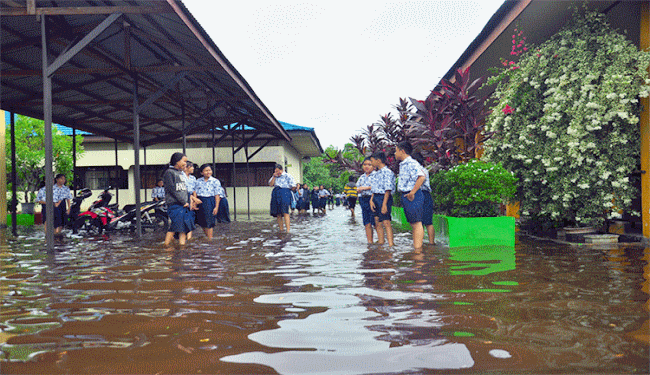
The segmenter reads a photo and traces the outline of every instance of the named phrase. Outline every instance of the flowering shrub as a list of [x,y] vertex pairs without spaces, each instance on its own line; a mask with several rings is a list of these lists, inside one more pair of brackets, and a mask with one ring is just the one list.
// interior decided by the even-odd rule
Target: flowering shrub
[[448,170],[441,170],[434,174],[431,179],[432,192],[434,201],[434,211],[448,215],[459,217],[489,217],[498,216],[498,204],[513,199],[516,190],[515,186],[516,178],[499,164],[488,163],[474,159],[468,163],[460,164]]
[[515,63],[507,60],[500,73],[489,80],[488,84],[499,83],[494,94],[498,101],[486,123],[486,130],[498,132],[486,145],[485,157],[489,160],[499,161],[519,178],[518,191],[522,217],[546,224],[601,224],[605,218],[617,217],[617,209],[629,209],[632,199],[639,194],[630,183],[628,176],[636,169],[640,158],[639,143],[639,121],[640,107],[637,96],[646,97],[650,88],[647,71],[650,53],[640,51],[629,41],[610,27],[601,13],[581,13],[576,10],[570,24],[539,46],[527,46],[519,31],[513,35],[513,56],[520,60]]

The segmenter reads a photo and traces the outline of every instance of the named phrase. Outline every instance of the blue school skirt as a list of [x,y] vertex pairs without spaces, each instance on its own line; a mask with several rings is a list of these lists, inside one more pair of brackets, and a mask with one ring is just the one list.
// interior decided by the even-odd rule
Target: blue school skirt
[[373,216],[378,218],[379,222],[387,221],[391,221],[391,211],[393,200],[392,195],[389,196],[387,203],[387,213],[385,214],[382,213],[381,210],[384,198],[384,194],[375,194],[373,201],[375,204],[375,211],[373,212]]
[[316,209],[320,208],[319,199],[318,197],[312,197],[311,201],[313,210],[314,209]]
[[216,205],[216,201],[214,196],[210,196],[204,197],[202,196],[198,198],[203,202],[198,207],[196,218],[196,223],[203,228],[213,228],[215,225],[215,216],[213,215],[213,211]]
[[359,199],[359,204],[361,208],[362,212],[362,217],[364,226],[370,224],[375,225],[373,213],[371,210],[370,205],[370,200],[371,196],[360,196]]
[[432,196],[430,191],[422,190],[423,196],[423,212],[422,225],[427,226],[432,225],[433,207],[433,201]]
[[191,232],[194,228],[194,215],[191,214],[190,209],[179,204],[175,204],[168,206],[167,210],[170,221],[170,226],[168,232],[181,233],[187,233]]
[[327,202],[327,197],[319,197],[319,208],[326,208]]
[[[66,215],[65,205],[63,201],[58,207],[54,206],[53,208],[54,218],[53,223],[54,223],[53,227],[56,228],[60,227],[64,227]],[[43,223],[46,223],[46,205],[42,205],[42,219]]]
[[272,193],[270,205],[270,215],[274,217],[284,214],[289,214],[289,210],[291,205],[292,198],[291,197],[292,194],[291,189],[285,188],[280,188],[276,186],[273,190]]
[[415,223],[423,221],[423,207],[424,195],[420,189],[414,195],[413,201],[411,201],[406,197],[407,193],[401,193],[401,200],[402,204],[406,218],[409,223]]
[[219,209],[217,214],[216,219],[218,223],[229,223],[231,222],[229,214],[229,206],[227,198],[224,197],[220,199],[219,205]]

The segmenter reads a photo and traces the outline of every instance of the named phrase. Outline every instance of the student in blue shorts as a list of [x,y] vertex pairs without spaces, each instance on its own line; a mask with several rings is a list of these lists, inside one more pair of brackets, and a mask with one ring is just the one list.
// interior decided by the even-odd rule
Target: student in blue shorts
[[280,230],[283,230],[283,223],[286,227],[286,231],[290,232],[290,216],[289,212],[291,204],[292,194],[291,189],[296,185],[292,176],[283,171],[282,165],[276,163],[274,172],[269,181],[269,185],[274,187],[271,198],[270,211],[271,216],[276,217],[278,225]]
[[385,153],[381,152],[376,152],[371,155],[371,162],[376,171],[372,183],[372,194],[370,206],[376,221],[376,227],[378,238],[378,244],[384,244],[384,231],[385,231],[389,246],[394,246],[394,238],[391,223],[392,194],[395,187],[395,174],[386,166],[387,160]]
[[410,156],[413,149],[411,144],[405,140],[397,144],[395,154],[396,159],[400,160],[399,169],[398,186],[398,190],[401,196],[401,200],[405,215],[413,230],[413,246],[417,249],[421,249],[424,237],[423,218],[424,195],[420,188],[425,183],[425,176],[422,166],[414,159]]
[[368,243],[373,244],[373,225],[375,225],[375,220],[370,206],[370,202],[372,195],[371,181],[375,173],[371,162],[370,157],[366,157],[363,162],[362,167],[364,172],[357,181],[356,185],[359,199],[359,203],[362,213],[363,224],[365,228]]
[[430,179],[429,172],[425,166],[424,168],[424,158],[420,153],[416,152],[412,156],[422,167],[425,177],[425,181],[421,188],[424,197],[422,226],[424,226],[427,232],[430,245],[435,243],[435,230],[432,224],[433,210],[433,201],[431,193]]

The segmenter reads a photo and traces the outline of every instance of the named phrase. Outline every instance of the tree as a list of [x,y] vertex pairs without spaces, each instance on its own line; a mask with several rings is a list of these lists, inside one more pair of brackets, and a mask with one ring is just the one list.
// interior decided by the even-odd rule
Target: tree
[[305,166],[303,172],[303,182],[307,184],[311,189],[314,186],[322,185],[328,188],[333,188],[337,191],[342,191],[343,187],[345,183],[341,183],[341,172],[336,165],[330,163],[326,163],[326,160],[330,160],[331,156],[338,154],[339,150],[330,145],[322,156],[318,157],[313,157]]
[[[17,189],[24,192],[26,202],[34,201],[37,190],[44,180],[45,172],[44,121],[24,116],[17,115],[15,125],[16,153]],[[72,181],[73,173],[72,137],[67,136],[60,132],[54,124],[52,130],[53,156],[53,170],[55,174],[60,173],[65,174],[67,181]],[[11,138],[6,136],[6,154],[7,171],[11,170]],[[82,156],[84,151],[82,144],[83,136],[76,136],[77,157]]]

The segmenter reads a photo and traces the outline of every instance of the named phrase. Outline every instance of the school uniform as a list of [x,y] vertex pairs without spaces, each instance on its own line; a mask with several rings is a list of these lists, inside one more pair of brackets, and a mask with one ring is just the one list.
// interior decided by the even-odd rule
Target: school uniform
[[421,189],[419,189],[415,192],[413,201],[410,201],[406,196],[415,186],[417,179],[425,176],[422,166],[410,156],[409,156],[399,163],[399,169],[398,190],[401,195],[401,200],[408,223],[415,223],[423,221],[423,215],[424,195]]
[[[53,202],[56,203],[61,201],[74,199],[70,190],[66,185],[60,187],[56,184],[53,185]],[[53,205],[54,219],[54,228],[62,227],[65,225],[66,213],[66,202],[61,202],[58,207]],[[36,200],[37,202],[46,201],[46,187],[42,187],[38,192]],[[44,224],[46,221],[46,205],[42,205],[42,219]]]
[[165,191],[164,187],[157,186],[152,189],[152,193],[151,194],[152,200],[156,199],[160,200],[164,200],[165,196]]
[[304,209],[305,201],[305,189],[301,188],[300,188],[296,190],[297,198],[297,202],[296,206],[298,210],[302,210]]
[[427,226],[432,225],[433,207],[433,201],[431,193],[430,179],[429,172],[426,168],[422,166],[422,169],[425,177],[425,181],[421,188],[423,195],[423,212],[422,225]]
[[[183,173],[187,187],[188,199],[188,203],[189,201],[191,205],[191,197],[195,191],[195,187],[197,179],[194,175],[188,175],[184,173]],[[190,209],[189,214],[193,223],[196,223],[196,211]],[[192,231],[195,227],[193,224],[192,229]]]
[[170,221],[170,225],[169,232],[180,233],[188,233],[194,229],[194,221],[189,208],[184,206],[189,202],[187,188],[186,177],[185,173],[176,169],[171,165],[165,172],[163,177],[165,192],[165,199],[167,206],[167,210]]
[[225,190],[222,185],[218,189],[218,194],[220,197],[218,213],[217,212],[216,221],[219,223],[227,223],[231,222],[229,214],[229,206]]
[[[279,176],[275,178],[275,183],[271,198],[270,209],[270,216],[277,217],[283,214],[288,214],[291,206],[292,194],[291,188],[297,185],[296,184],[292,176],[285,172],[284,172]],[[273,178],[273,177],[269,180],[269,184]]]
[[326,189],[321,189],[323,190],[319,190],[318,194],[319,198],[319,206],[322,210],[322,208],[326,208],[328,198],[330,194],[328,190]]
[[298,197],[298,192],[297,190],[295,191],[292,190],[292,197],[291,206],[291,210],[295,210],[297,208],[299,196]]
[[319,191],[317,190],[312,190],[311,194],[311,198],[312,208],[315,209],[319,209],[320,207],[319,195]]
[[216,206],[216,200],[215,196],[219,196],[219,189],[221,185],[219,180],[211,176],[207,181],[203,178],[196,179],[195,190],[199,199],[203,202],[198,206],[198,210],[196,216],[196,223],[203,228],[213,228],[215,225],[215,216],[213,215],[213,211]]
[[[359,204],[361,208],[362,212],[362,217],[364,226],[370,224],[374,225],[373,213],[370,207],[370,201],[372,194],[372,190],[363,190],[358,193],[359,199]],[[362,187],[371,187],[371,181],[374,176],[375,170],[368,175],[364,173],[358,180],[356,186],[357,188]]]
[[382,213],[381,210],[383,203],[385,192],[388,191],[393,192],[395,188],[395,174],[386,166],[376,172],[371,180],[372,193],[374,194],[373,201],[376,206],[372,216],[378,217],[380,222],[388,220],[389,222],[391,219],[391,211],[393,199],[391,194],[389,195],[387,203],[387,213]]

